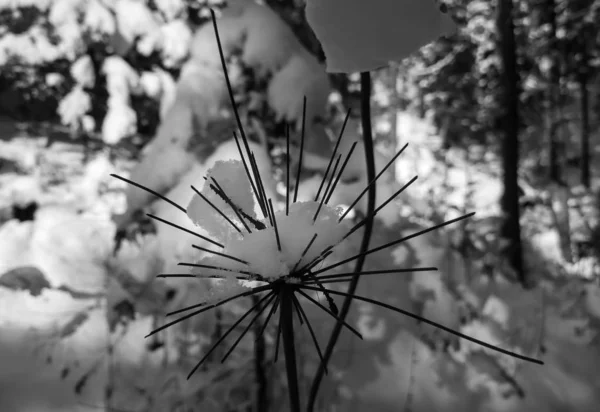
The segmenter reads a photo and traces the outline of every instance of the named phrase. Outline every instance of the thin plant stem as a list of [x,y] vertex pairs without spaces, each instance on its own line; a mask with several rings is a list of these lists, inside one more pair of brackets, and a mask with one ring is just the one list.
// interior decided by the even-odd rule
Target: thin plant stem
[[[275,346],[275,351],[274,362],[276,363],[278,360],[280,342],[282,331],[281,315],[279,320],[277,328],[277,332]],[[278,303],[281,303],[281,299],[279,299]]]
[[289,214],[290,188],[290,128],[289,123],[286,127],[286,216],[290,215]]
[[289,396],[290,400],[290,410],[293,412],[301,412],[298,380],[296,358],[296,354],[293,325],[293,298],[294,290],[288,285],[283,285],[280,290],[280,315],[281,335],[285,357]]
[[[371,92],[371,80],[369,72],[362,72],[360,76],[361,82],[361,118],[367,174],[367,179],[372,183],[376,181],[376,174],[372,133],[370,102]],[[334,326],[330,338],[326,347],[324,357],[325,361],[318,369],[310,389],[307,410],[309,412],[313,412],[316,399],[320,385],[324,372],[324,366],[328,363],[341,332],[342,325],[349,312],[351,301],[351,297],[346,297],[343,303],[340,315]],[[357,260],[354,272],[357,273],[361,272],[365,261],[365,256],[364,252],[368,250],[373,227],[373,213],[375,209],[376,195],[376,188],[374,184],[369,184],[365,190],[368,190],[367,211],[366,215],[370,217],[366,224],[360,249],[361,253]],[[352,279],[348,288],[348,295],[354,294],[358,285],[359,275],[355,274]]]

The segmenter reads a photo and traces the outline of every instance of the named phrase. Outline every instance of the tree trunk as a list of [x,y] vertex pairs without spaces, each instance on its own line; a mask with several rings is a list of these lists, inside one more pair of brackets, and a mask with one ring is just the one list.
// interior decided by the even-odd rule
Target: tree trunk
[[560,71],[557,42],[557,29],[556,0],[547,0],[547,16],[550,29],[548,37],[549,51],[551,63],[549,74],[549,86],[547,92],[548,96],[547,101],[547,137],[549,157],[549,177],[552,182],[558,182],[560,179],[559,148],[558,135],[557,131],[559,122],[558,98],[560,86]]
[[581,130],[580,141],[581,146],[580,149],[581,184],[588,189],[590,188],[590,156],[591,158],[589,141],[590,135],[589,108],[588,78],[589,69],[589,63],[585,41],[582,50],[582,58],[578,81],[580,89]]
[[502,236],[509,242],[505,250],[506,256],[518,279],[523,285],[527,286],[523,267],[520,222],[518,175],[519,155],[519,115],[518,111],[519,99],[519,93],[516,48],[513,17],[513,5],[512,0],[498,0],[497,20],[498,42],[502,65],[501,77],[503,112],[500,124],[503,124],[504,134],[502,144],[503,176],[504,192],[501,200],[501,204],[505,217],[502,227]]

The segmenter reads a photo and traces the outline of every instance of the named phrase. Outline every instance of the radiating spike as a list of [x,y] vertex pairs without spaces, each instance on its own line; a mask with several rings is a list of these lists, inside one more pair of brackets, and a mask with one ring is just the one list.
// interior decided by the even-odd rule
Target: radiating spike
[[173,227],[190,234],[200,238],[212,244],[221,248],[224,248],[224,245],[198,233],[194,232],[176,224],[151,214],[145,214],[150,218]]
[[197,304],[168,313],[165,315],[169,316],[181,313],[190,310],[201,307],[203,308],[196,311],[170,322],[150,332],[150,333],[144,337],[147,338],[178,323],[211,309],[218,307],[228,302],[238,298],[248,296],[268,290],[272,289],[272,285],[266,285],[253,288],[248,291],[240,293],[209,305],[205,302]]
[[403,152],[407,148],[408,144],[407,142],[400,151],[393,156],[393,157],[376,176],[365,188],[359,195],[355,200],[347,209],[344,213],[339,219],[340,223],[343,219],[358,202],[362,197],[369,189],[373,185],[374,185],[379,178],[389,167]]
[[120,176],[115,174],[110,174],[110,176],[114,177],[127,183],[143,190],[163,200],[185,213],[187,213],[186,208],[178,204],[172,200],[147,187],[133,181]]
[[200,268],[211,269],[215,270],[219,270],[232,273],[238,273],[251,276],[261,276],[257,273],[248,271],[240,270],[235,270],[217,266],[213,265],[210,265],[194,263],[181,262],[177,264],[180,266]]
[[208,204],[216,211],[236,230],[240,233],[242,233],[241,229],[238,228],[237,225],[218,208],[205,196],[192,185],[191,187],[196,194],[197,194]]
[[225,201],[232,209],[240,221],[244,226],[248,233],[252,233],[249,226],[241,215],[237,207],[226,194],[215,178],[211,176],[211,180],[213,181],[214,185],[209,185],[213,190],[218,191]]
[[293,303],[293,304],[296,310],[296,313],[298,317],[301,326],[305,325],[304,324],[304,320],[300,312],[299,304],[298,304],[297,300],[293,294],[292,293]]
[[360,253],[344,260],[328,266],[319,270],[314,273],[316,274],[321,273],[349,262],[358,258],[361,256],[370,254],[396,245],[413,238],[440,228],[459,221],[470,217],[476,214],[473,212],[466,215],[453,219],[423,230],[402,238],[385,244],[375,248],[369,250],[363,253]]
[[351,147],[333,184],[325,200],[325,203],[328,204],[330,199],[333,194],[336,187],[341,178],[346,167],[352,155],[354,150],[357,145],[357,142],[354,142]]
[[[544,362],[506,350],[461,333],[435,322],[405,310],[375,300],[360,296],[354,295],[350,295],[351,299],[362,301],[394,311],[422,322],[433,326],[459,337],[478,344],[492,350],[515,357],[516,358],[539,364],[544,364]],[[335,295],[344,296],[350,296],[346,293],[328,289],[329,292]],[[304,289],[316,291],[320,289],[309,286],[300,285],[297,287]]]
[[221,360],[222,364],[233,351],[237,346],[249,330],[250,328],[266,308],[277,296],[273,293],[269,299],[263,307],[259,308],[255,316],[251,320],[234,343],[229,350],[223,357]]
[[[210,11],[217,44],[222,67],[225,79],[230,101],[232,108],[244,147],[246,150],[246,155],[250,158],[251,151],[249,145],[247,137],[245,133],[237,107],[231,82],[228,74],[226,62],[218,29],[216,16],[212,8]],[[257,181],[257,176],[255,175],[253,180]],[[266,203],[262,205],[266,208]],[[262,208],[263,213],[266,211]],[[242,155],[241,151],[239,155]],[[258,195],[258,192],[254,193]]]
[[303,251],[299,259],[294,266],[291,272],[292,273],[294,273],[296,271],[297,267],[302,260],[305,256],[311,246],[315,240],[318,234],[316,233],[315,233]]
[[252,167],[256,176],[257,180],[258,189],[261,194],[263,201],[265,204],[266,211],[271,224],[272,226],[272,218],[271,214],[269,210],[267,197],[265,189],[255,157],[253,151],[250,156],[250,159]]
[[230,259],[231,260],[236,261],[243,264],[248,264],[248,262],[244,260],[235,257],[228,254],[223,253],[214,251],[210,249],[206,248],[196,245],[192,245],[193,248],[209,253],[213,254]]
[[270,319],[274,313],[277,309],[280,301],[279,293],[275,293],[277,297],[266,319],[259,333],[258,334],[257,338],[258,340],[258,336],[262,336],[267,326]]
[[333,313],[337,315],[339,314],[339,310],[332,297],[329,295],[319,279],[309,271],[308,272],[304,277],[309,279],[308,280],[301,283],[307,284],[311,279],[321,290],[321,291],[325,296],[328,302],[330,308]]
[[273,294],[272,292],[263,297],[242,316],[224,333],[204,356],[196,365],[191,371],[187,377],[188,381],[190,378],[197,370],[208,357],[216,348],[247,316],[258,306],[265,300]]
[[332,184],[335,173],[338,167],[341,160],[341,153],[338,157],[327,186],[324,194],[319,203],[319,205],[313,217],[313,224],[315,223],[319,213],[323,205],[326,198],[326,195],[330,188]]
[[254,177],[250,173],[247,163],[244,156],[236,133],[234,132],[233,134],[236,145],[241,158],[242,163],[254,194],[258,203],[262,213],[265,218],[267,217],[264,205],[262,202],[262,199],[254,183]]
[[314,331],[310,322],[299,301],[295,295],[293,295],[293,298],[298,311],[305,321],[308,327],[312,339],[324,369],[326,374],[328,374],[327,367],[321,350],[315,335]]
[[[351,113],[351,110],[348,110],[345,118],[340,132],[335,144],[334,149],[331,155],[326,169],[319,187],[314,200],[315,202],[318,199],[327,177],[334,159],[335,159],[339,145],[343,136],[346,125]],[[332,172],[332,177],[334,174]]]
[[305,134],[306,100],[306,96],[304,96],[303,101],[302,127],[301,134],[299,160],[296,177],[296,182],[293,202],[296,203],[297,201],[298,192],[301,176],[301,172],[303,159],[303,155]]
[[[296,288],[297,292],[299,293],[309,300],[314,304],[320,308],[334,318],[342,323],[347,328],[362,340],[363,336],[359,332],[338,316],[333,313],[328,309],[309,295],[299,288]],[[307,286],[302,288],[305,289],[309,287]]]
[[277,334],[275,345],[275,350],[274,363],[278,362],[279,347],[281,336],[282,331],[281,318],[278,323]]
[[277,244],[278,250],[280,253],[282,249],[281,246],[280,238],[275,215],[274,210],[271,199],[268,200],[269,206],[273,220],[273,225],[276,237]]
[[[389,197],[385,202],[375,209],[371,217],[373,217],[388,204],[392,201],[415,181],[417,180],[418,176],[415,176],[406,184],[400,189]],[[369,219],[369,217],[366,217],[358,223],[345,235],[343,239],[347,238],[366,223]]]
[[391,269],[389,270],[363,271],[357,273],[353,272],[349,272],[339,273],[334,275],[330,275],[314,276],[315,282],[320,281],[318,282],[328,283],[327,280],[333,279],[346,278],[350,278],[355,275],[364,276],[384,274],[409,273],[415,272],[436,271],[439,269],[435,267],[422,267],[420,268]]

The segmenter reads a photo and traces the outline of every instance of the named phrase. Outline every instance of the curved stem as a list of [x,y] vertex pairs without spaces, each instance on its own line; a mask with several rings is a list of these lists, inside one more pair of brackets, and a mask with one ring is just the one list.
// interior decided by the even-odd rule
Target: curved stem
[[299,388],[297,374],[296,356],[293,326],[293,289],[287,285],[282,285],[280,293],[280,316],[281,334],[285,356],[287,378],[288,380],[288,388],[290,400],[290,412],[300,412],[300,405]]
[[[325,368],[332,354],[342,329],[343,321],[346,317],[349,311],[352,299],[351,296],[355,293],[366,256],[363,254],[357,260],[353,275],[347,292],[348,296],[344,300],[339,316],[339,320],[335,324],[324,354],[324,362],[320,365],[311,387],[307,409],[308,412],[313,412],[317,395],[325,370]],[[361,72],[360,78],[361,82],[361,119],[367,174],[367,181],[373,181],[376,175],[374,155],[374,149],[372,133],[370,105],[371,87],[371,80],[369,72]],[[362,254],[368,250],[373,226],[376,196],[376,185],[369,185],[368,195],[368,199],[365,226],[360,250]]]

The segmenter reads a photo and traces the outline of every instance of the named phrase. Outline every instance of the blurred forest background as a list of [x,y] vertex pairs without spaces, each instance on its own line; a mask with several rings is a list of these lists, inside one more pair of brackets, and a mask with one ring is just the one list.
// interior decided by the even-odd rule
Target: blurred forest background
[[[303,95],[307,97],[305,171],[299,198],[313,198],[347,110],[352,108],[342,147],[361,137],[359,74],[326,74],[320,45],[304,18],[304,0],[167,0],[0,0],[0,411],[274,411],[287,409],[283,361],[273,365],[274,332],[245,340],[225,364],[217,357],[189,381],[184,378],[201,355],[242,312],[249,301],[231,304],[149,340],[143,337],[171,311],[194,303],[210,282],[157,281],[155,275],[177,268],[176,262],[201,256],[185,233],[143,217],[142,209],[190,229],[198,229],[165,204],[109,176],[113,172],[146,185],[185,206],[204,172],[216,161],[236,157],[231,132],[235,130],[208,8],[222,11],[218,23],[238,106],[269,191],[281,199],[286,125],[291,125],[297,159]],[[379,169],[407,142],[409,147],[378,185],[378,205],[416,174],[418,181],[377,216],[373,247],[474,210],[475,218],[367,258],[365,269],[437,265],[439,273],[384,276],[362,280],[357,293],[394,304],[488,342],[545,360],[545,366],[524,364],[366,304],[354,303],[349,319],[366,336],[363,342],[344,332],[319,396],[317,411],[521,411],[593,411],[600,402],[600,115],[600,0],[444,0],[443,5],[460,29],[373,74],[372,113]],[[332,202],[349,205],[367,184],[362,150],[357,150]],[[300,333],[303,393],[306,397],[319,360],[307,333]],[[313,307],[308,316],[318,317],[319,340],[325,343],[334,322]],[[360,243],[360,232],[329,259],[354,255]]]

